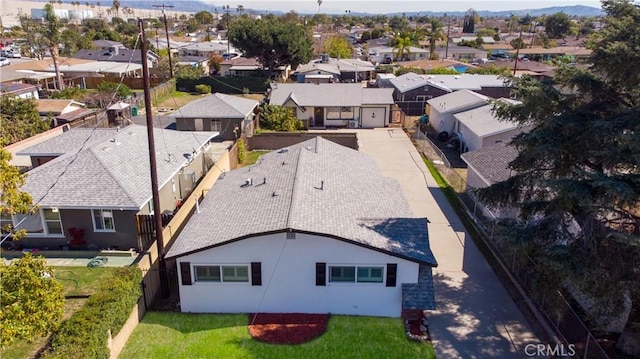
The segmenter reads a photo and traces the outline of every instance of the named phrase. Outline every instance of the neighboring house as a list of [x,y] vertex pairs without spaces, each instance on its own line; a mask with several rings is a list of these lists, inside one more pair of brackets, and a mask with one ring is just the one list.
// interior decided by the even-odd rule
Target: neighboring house
[[[82,88],[95,88],[100,83],[106,81],[119,82],[123,76],[130,77],[142,77],[142,65],[133,63],[121,63],[109,61],[95,61],[93,62],[71,65],[67,65],[59,66],[60,70],[64,75],[64,79],[69,82],[72,82],[74,86],[78,86]],[[53,66],[48,71],[54,72]]]
[[425,111],[428,116],[431,127],[439,133],[445,132],[451,135],[454,129],[455,121],[454,114],[487,105],[488,97],[479,94],[468,90],[458,90],[458,91],[434,98],[427,101],[427,106]]
[[[227,53],[228,47],[227,43],[215,42],[194,42],[179,48],[180,56],[198,56],[209,57],[215,55],[222,55]],[[231,48],[232,52],[236,49]]]
[[52,127],[54,127],[67,123],[84,119],[95,114],[96,111],[91,109],[87,109],[85,104],[68,99],[40,99],[38,102],[38,110],[41,117],[47,118],[52,115]]
[[481,59],[487,59],[487,51],[480,49],[470,47],[453,45],[449,45],[448,47],[439,47],[435,50],[438,54],[438,57],[442,59],[449,58],[471,61]]
[[414,61],[424,59],[429,59],[430,54],[428,49],[427,50],[412,46],[411,46],[406,50],[404,51],[401,58],[397,59],[399,48],[388,47],[376,48],[375,50],[375,54],[371,54],[369,57],[371,61],[375,63],[389,63],[396,60],[409,61]]
[[109,52],[109,51],[113,51],[114,48],[118,48],[120,50],[126,50],[126,48],[122,43],[115,41],[100,39],[102,40],[96,40],[92,41],[92,44],[98,49]]
[[[17,63],[12,63],[11,65],[3,67],[0,73],[0,83],[4,84],[13,82],[28,83],[36,85],[41,88],[46,89],[53,88],[55,83],[55,73],[50,71],[53,67],[53,63],[52,58],[48,57],[41,60],[36,60]],[[72,58],[60,57],[59,62],[60,66],[94,62],[89,60],[76,59]]]
[[[14,225],[25,219],[18,228],[29,232],[17,244],[26,248],[61,249],[68,245],[70,227],[83,229],[87,248],[111,248],[144,250],[146,245],[137,229],[138,216],[153,212],[147,131],[145,126],[131,125],[122,129],[95,129],[73,128],[55,137],[39,143],[18,153],[31,157],[33,168],[27,174],[27,178],[22,190],[30,194],[40,208],[32,215],[14,215],[12,219]],[[162,129],[154,129],[156,156],[161,212],[173,212],[176,208],[227,149],[228,143],[209,143],[218,132],[194,132],[188,133]]]
[[[479,38],[476,36],[461,36],[457,37],[453,37],[451,38],[451,42],[457,45],[463,41],[465,41],[469,42],[474,41],[474,42]],[[482,41],[482,44],[493,44],[496,42],[494,38],[490,36],[484,36],[480,37]]]
[[251,136],[257,127],[257,118],[256,109],[259,104],[258,101],[220,93],[215,93],[191,102],[180,108],[171,115],[176,121],[176,128],[180,131],[213,131],[221,133],[215,140],[235,140],[243,134]]
[[372,158],[362,153],[317,137],[312,139],[262,156],[257,164],[226,173],[224,179],[216,183],[199,206],[200,212],[193,215],[166,255],[169,260],[175,260],[179,273],[180,308],[182,312],[242,313],[253,312],[288,313],[326,313],[352,315],[399,317],[403,309],[435,310],[432,270],[438,264],[430,251],[426,218],[416,218],[409,207],[397,182],[383,176]]
[[38,87],[34,85],[22,83],[2,83],[0,86],[0,95],[11,95],[19,98],[26,99],[33,98],[37,100],[39,99]]
[[372,80],[375,76],[375,67],[371,62],[363,61],[359,59],[341,59],[331,58],[324,54],[320,59],[311,60],[309,63],[300,65],[294,72],[297,83],[319,83],[342,82],[359,82]]
[[[79,59],[107,62],[142,64],[142,59],[141,50],[137,49],[133,50],[115,46],[106,50],[98,49],[82,49],[75,53],[73,57]],[[155,67],[160,57],[152,51],[147,51],[147,63],[150,68]]]
[[394,88],[394,101],[423,101],[450,93],[462,89],[471,90],[483,95],[495,98],[506,97],[509,93],[509,89],[502,78],[497,75],[474,75],[470,74],[450,75],[419,75],[411,72],[389,80],[389,84]]
[[[454,127],[460,138],[462,152],[473,151],[491,145],[502,142],[509,142],[516,135],[526,131],[526,129],[511,121],[500,120],[493,112],[493,105],[487,105],[462,112],[455,113],[453,116],[456,121]],[[518,103],[512,100],[500,99],[502,101],[508,101],[511,103]]]
[[[220,75],[223,76],[252,77],[259,77],[268,75],[268,70],[263,70],[262,65],[258,59],[258,58],[235,57],[224,61],[220,64]],[[291,71],[291,65],[282,65],[276,69],[275,79],[280,80],[285,80],[289,78]]]
[[328,84],[302,84],[278,83],[272,85],[269,97],[269,104],[293,108],[297,118],[310,127],[349,127],[353,128],[360,127],[367,128],[384,127],[388,126],[391,116],[391,109],[393,104],[392,89],[376,88],[364,88],[358,83],[350,84],[346,83]]
[[[467,165],[467,176],[466,180],[467,190],[488,187],[496,183],[504,181],[510,178],[513,174],[513,170],[508,168],[509,163],[513,161],[517,156],[518,152],[516,148],[506,142],[500,142],[481,149],[464,153],[460,156]],[[519,212],[514,208],[489,208],[476,202],[481,209],[483,215],[490,218],[515,218]],[[468,191],[472,198],[474,197],[472,191]]]
[[202,70],[202,76],[208,76],[210,72],[209,63],[209,59],[204,56],[190,56],[184,55],[186,56],[180,56],[176,57],[173,61],[176,66],[189,66],[199,68]]

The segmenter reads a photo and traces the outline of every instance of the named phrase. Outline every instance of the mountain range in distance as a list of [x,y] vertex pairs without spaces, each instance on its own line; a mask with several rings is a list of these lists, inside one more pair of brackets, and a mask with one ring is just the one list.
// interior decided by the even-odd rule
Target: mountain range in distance
[[[570,16],[576,16],[580,17],[591,16],[597,17],[605,14],[600,8],[581,5],[574,5],[572,6],[555,6],[551,7],[500,11],[476,10],[477,14],[482,17],[508,17],[512,15],[520,16],[529,15],[535,17],[562,12]],[[161,2],[172,7],[167,10],[195,13],[201,11],[205,11],[214,12],[215,9],[222,14],[223,11],[220,6],[214,7],[210,0],[208,3],[200,0],[184,1],[186,0],[176,1],[167,0]],[[466,11],[443,11],[437,12],[429,11],[396,12],[383,14],[389,16],[418,16],[441,17],[445,15],[459,17],[465,16]],[[120,0],[120,8],[128,7],[135,9],[150,9],[159,10],[152,5],[159,3],[154,1]],[[277,15],[281,15],[285,12],[265,9],[255,9],[245,8],[244,12],[248,14],[262,14],[271,13]],[[360,12],[351,12],[350,16],[371,16],[375,14]],[[103,8],[109,8],[112,2],[108,0],[100,2]],[[299,15],[313,15],[316,13],[306,13],[300,12]],[[235,14],[237,10],[232,8],[230,13]],[[91,4],[96,4],[96,1],[87,1]],[[336,14],[326,13],[329,15],[344,15],[342,14]],[[39,0],[43,2],[48,2],[48,0]]]

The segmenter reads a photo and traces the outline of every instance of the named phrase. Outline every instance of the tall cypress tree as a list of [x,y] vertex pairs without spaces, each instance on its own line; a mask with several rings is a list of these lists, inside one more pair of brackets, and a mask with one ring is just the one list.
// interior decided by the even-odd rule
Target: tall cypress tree
[[601,302],[603,311],[615,315],[623,307],[622,302],[631,300],[633,309],[629,322],[640,321],[640,177],[640,69],[640,52],[635,50],[640,36],[640,9],[629,0],[604,0],[602,4],[606,14],[603,28],[593,36],[588,45],[592,52],[589,70],[570,66],[558,69],[553,83],[543,83],[529,77],[511,78],[512,95],[523,103],[516,105],[496,104],[496,114],[503,119],[511,119],[532,130],[517,136],[512,142],[520,154],[509,165],[516,175],[507,180],[477,192],[479,200],[494,206],[517,206],[521,211],[520,221],[510,227],[520,243],[536,260],[544,262],[563,277],[556,282],[568,283]]

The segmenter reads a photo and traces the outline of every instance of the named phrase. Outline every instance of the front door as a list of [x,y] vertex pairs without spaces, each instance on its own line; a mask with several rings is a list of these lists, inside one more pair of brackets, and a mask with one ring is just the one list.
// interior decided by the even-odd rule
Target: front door
[[315,107],[314,114],[314,127],[324,127],[324,107]]

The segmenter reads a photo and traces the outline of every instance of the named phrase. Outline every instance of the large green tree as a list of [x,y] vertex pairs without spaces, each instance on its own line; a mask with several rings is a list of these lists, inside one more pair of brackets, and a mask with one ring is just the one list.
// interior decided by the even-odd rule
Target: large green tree
[[[0,147],[0,215],[4,219],[9,219],[12,215],[26,213],[31,209],[32,201],[32,197],[27,193],[19,189],[24,185],[26,178],[26,174],[21,174],[17,167],[13,166],[10,162],[12,157],[11,153]],[[0,243],[11,235],[14,240],[20,239],[26,234],[24,230],[15,230],[11,221],[3,221],[0,225],[0,232],[2,236],[0,239]]]
[[0,315],[1,347],[5,347],[18,339],[30,341],[55,329],[59,324],[63,314],[64,298],[61,284],[53,276],[53,267],[47,266],[44,258],[35,258],[28,252],[25,256],[8,265],[0,260],[0,302],[1,308]]
[[260,19],[256,20],[249,18],[241,18],[236,22],[234,22],[229,31],[229,39],[231,43],[248,57],[257,57],[265,69],[273,76],[279,66],[288,65],[295,69],[299,64],[310,61],[313,54],[311,33],[304,27],[297,24],[281,21],[277,19],[270,21]]
[[635,50],[640,33],[640,9],[629,0],[606,0],[602,3],[607,15],[603,20],[603,29],[595,33],[590,43],[592,67],[588,70],[572,67],[561,67],[554,79],[556,83],[543,83],[529,77],[511,78],[512,96],[523,102],[516,105],[497,105],[496,112],[501,119],[509,119],[532,129],[512,139],[519,153],[509,166],[516,175],[477,193],[480,199],[494,206],[517,206],[521,212],[521,220],[513,227],[515,237],[534,259],[548,263],[545,268],[563,274],[548,277],[575,286],[599,301],[601,310],[615,312],[623,308],[623,298],[630,298],[634,309],[628,322],[640,322],[640,190],[640,91],[637,86],[640,79],[640,52]]
[[563,38],[571,33],[572,24],[571,20],[567,14],[559,12],[548,16],[545,21],[545,32],[549,38],[554,39],[558,39]]
[[343,36],[337,35],[328,38],[324,41],[323,46],[323,51],[331,57],[336,58],[350,58],[353,53],[353,49],[351,43]]
[[49,123],[40,119],[36,99],[26,99],[15,97],[11,95],[2,95],[0,98],[0,125],[0,145],[5,146],[25,139],[49,129]]

